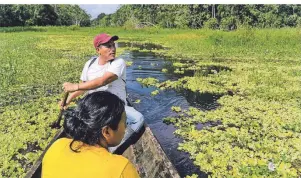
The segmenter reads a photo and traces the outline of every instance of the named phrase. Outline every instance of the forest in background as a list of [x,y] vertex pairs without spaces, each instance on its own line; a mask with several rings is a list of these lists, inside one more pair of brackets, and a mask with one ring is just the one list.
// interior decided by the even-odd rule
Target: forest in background
[[0,27],[23,26],[68,26],[72,25],[85,26],[91,26],[90,15],[86,11],[82,9],[77,5],[0,5]]
[[72,25],[85,26],[115,27],[142,28],[146,26],[153,26],[163,28],[189,28],[196,29],[203,28],[227,30],[234,30],[241,27],[270,28],[295,27],[301,26],[301,5],[219,5],[215,4],[187,5],[120,5],[119,9],[114,14],[108,14],[100,13],[97,18],[91,20],[91,16],[77,5],[0,5],[0,27],[19,26],[68,26]]

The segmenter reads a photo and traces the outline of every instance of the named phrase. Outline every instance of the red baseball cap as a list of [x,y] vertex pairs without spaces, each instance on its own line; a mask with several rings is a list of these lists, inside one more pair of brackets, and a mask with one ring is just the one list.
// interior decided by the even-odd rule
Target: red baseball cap
[[94,47],[96,48],[101,44],[102,44],[109,42],[111,40],[115,41],[119,39],[119,37],[117,36],[109,36],[108,34],[104,33],[97,35],[94,39]]

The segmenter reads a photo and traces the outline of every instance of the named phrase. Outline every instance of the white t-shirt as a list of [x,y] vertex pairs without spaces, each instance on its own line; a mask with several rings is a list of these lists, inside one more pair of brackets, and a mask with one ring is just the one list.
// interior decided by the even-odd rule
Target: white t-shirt
[[80,79],[83,81],[89,81],[99,77],[102,77],[105,73],[106,72],[110,72],[118,76],[118,79],[104,86],[91,90],[87,92],[90,93],[97,91],[107,91],[112,93],[116,95],[126,103],[126,91],[125,89],[126,85],[125,80],[126,82],[126,65],[125,61],[121,58],[117,58],[115,59],[111,62],[107,62],[107,63],[103,65],[99,65],[98,62],[98,58],[95,60],[93,64],[89,67],[90,64],[93,58],[86,62],[86,63],[83,69]]

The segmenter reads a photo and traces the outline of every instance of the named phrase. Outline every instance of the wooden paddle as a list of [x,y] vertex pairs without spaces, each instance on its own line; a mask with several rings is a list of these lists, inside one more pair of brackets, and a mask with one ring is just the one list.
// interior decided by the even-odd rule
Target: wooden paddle
[[61,127],[60,124],[62,118],[63,110],[65,109],[63,109],[66,104],[66,101],[68,97],[69,93],[70,92],[66,92],[64,95],[63,102],[63,104],[60,110],[60,113],[59,113],[57,121],[53,122],[50,127],[53,128],[59,128]]

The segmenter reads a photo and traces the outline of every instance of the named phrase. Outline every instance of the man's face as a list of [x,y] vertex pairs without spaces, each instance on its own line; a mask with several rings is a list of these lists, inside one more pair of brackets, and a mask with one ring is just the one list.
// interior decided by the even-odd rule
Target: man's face
[[100,54],[102,58],[106,60],[107,61],[109,61],[115,58],[116,50],[115,44],[114,41],[109,41],[109,42],[102,44],[97,49],[98,54]]

